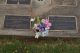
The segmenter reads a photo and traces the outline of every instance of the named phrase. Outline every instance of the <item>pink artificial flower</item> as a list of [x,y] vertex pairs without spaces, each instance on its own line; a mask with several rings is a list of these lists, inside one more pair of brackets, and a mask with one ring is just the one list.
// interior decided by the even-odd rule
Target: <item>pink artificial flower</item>
[[49,22],[49,19],[42,19],[42,21],[40,21],[46,25],[46,29],[51,29],[49,28],[53,25]]
[[47,19],[45,19],[45,23],[49,23],[49,20]]
[[46,26],[50,27],[51,25],[51,24],[47,18],[45,21]]
[[50,22],[49,21],[48,26],[52,26]]

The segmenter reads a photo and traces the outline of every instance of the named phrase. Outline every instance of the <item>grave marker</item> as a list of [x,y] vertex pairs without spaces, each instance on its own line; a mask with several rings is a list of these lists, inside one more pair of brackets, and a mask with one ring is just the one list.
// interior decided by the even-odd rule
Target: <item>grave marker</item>
[[5,16],[4,27],[4,28],[9,29],[30,29],[30,16],[7,16],[9,15]]
[[61,16],[63,17],[59,16],[49,16],[49,19],[52,24],[50,31],[51,30],[76,30],[77,26],[76,25],[76,21],[75,17],[71,17]]
[[7,0],[7,4],[17,4],[18,2],[18,0]]
[[30,4],[31,0],[19,0],[19,3],[22,4]]

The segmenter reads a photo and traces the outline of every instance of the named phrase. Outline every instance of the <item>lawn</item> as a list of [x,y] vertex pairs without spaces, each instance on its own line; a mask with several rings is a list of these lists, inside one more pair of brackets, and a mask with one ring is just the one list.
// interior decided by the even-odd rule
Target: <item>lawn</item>
[[0,36],[0,53],[80,53],[80,39],[76,38],[43,38],[35,39],[32,37],[26,37],[12,36]]

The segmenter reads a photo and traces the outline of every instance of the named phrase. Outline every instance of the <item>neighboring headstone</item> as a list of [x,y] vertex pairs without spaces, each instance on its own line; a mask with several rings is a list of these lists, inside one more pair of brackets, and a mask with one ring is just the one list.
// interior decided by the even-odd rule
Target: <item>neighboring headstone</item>
[[7,16],[9,15],[5,16],[4,27],[6,29],[30,29],[30,16]]
[[19,4],[30,4],[31,2],[31,0],[7,0],[7,4],[18,4],[19,1]]
[[17,4],[18,2],[18,0],[7,0],[7,4]]
[[54,5],[57,6],[77,6],[77,0],[52,0]]
[[31,0],[19,0],[19,4],[30,4]]
[[51,28],[49,29],[52,30],[76,30],[76,21],[75,17],[65,17],[61,16],[63,17],[55,16],[50,16],[49,19],[52,24]]

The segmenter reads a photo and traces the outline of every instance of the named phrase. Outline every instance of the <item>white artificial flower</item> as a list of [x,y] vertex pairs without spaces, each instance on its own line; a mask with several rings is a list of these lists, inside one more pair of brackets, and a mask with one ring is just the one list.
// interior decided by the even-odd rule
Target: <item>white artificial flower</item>
[[42,19],[41,22],[44,23],[45,23],[45,19]]
[[35,21],[34,17],[33,19],[32,17],[30,21]]

